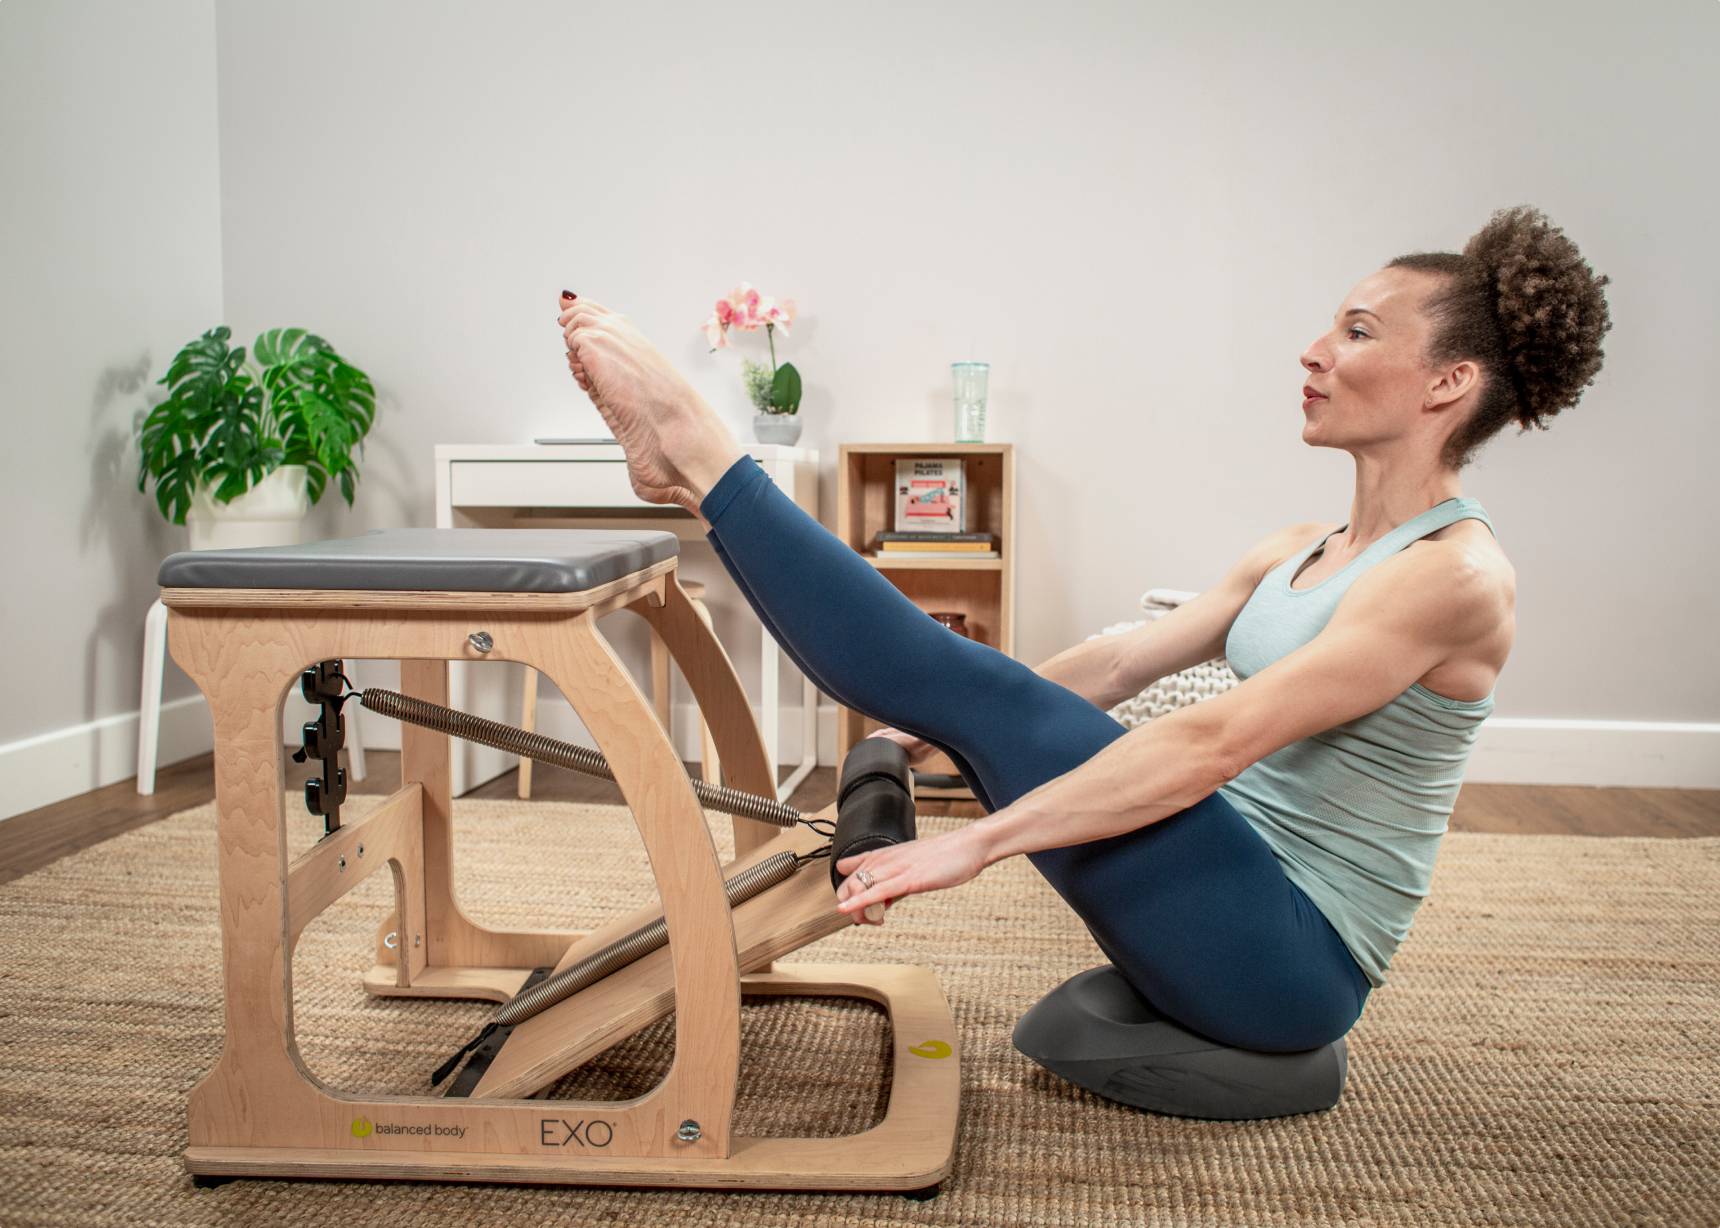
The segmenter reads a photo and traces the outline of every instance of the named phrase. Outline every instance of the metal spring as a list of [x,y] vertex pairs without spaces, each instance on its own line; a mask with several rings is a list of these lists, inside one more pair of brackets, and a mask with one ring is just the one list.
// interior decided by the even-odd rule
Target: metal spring
[[[491,1021],[497,1026],[514,1026],[559,1003],[666,944],[668,936],[666,919],[661,918],[592,954],[520,994],[497,1009]],[[795,875],[803,861],[793,853],[784,850],[725,880],[725,892],[731,909]]]
[[[604,756],[597,751],[413,697],[379,688],[368,688],[356,694],[362,706],[383,715],[542,762],[553,764],[612,781],[616,779]],[[694,794],[705,808],[788,828],[804,821],[800,811],[779,801],[690,778]]]

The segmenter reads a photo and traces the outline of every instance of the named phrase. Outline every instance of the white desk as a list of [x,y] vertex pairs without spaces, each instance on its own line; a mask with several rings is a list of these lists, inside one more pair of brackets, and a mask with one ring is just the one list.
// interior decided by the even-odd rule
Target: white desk
[[[437,527],[649,527],[676,533],[682,542],[705,548],[704,532],[692,515],[679,507],[645,504],[632,492],[619,444],[440,444],[435,446]],[[747,449],[771,478],[800,506],[817,518],[817,451],[755,443]],[[761,624],[761,723],[766,754],[774,777],[778,766],[780,719],[779,689],[780,649]],[[451,764],[454,795],[511,768],[516,758],[491,748],[456,742]],[[802,676],[802,757],[795,771],[777,787],[779,800],[786,799],[817,763],[817,689]],[[450,671],[451,704],[469,710],[477,688],[466,665],[454,662]],[[511,722],[517,713],[499,717]]]

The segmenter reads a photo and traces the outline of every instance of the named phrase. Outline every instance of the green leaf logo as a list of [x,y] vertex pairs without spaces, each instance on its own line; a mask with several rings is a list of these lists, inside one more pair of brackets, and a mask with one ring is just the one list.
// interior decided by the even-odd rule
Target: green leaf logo
[[353,1120],[351,1127],[351,1132],[355,1138],[365,1138],[372,1134],[373,1126],[370,1120],[362,1116]]
[[951,1056],[953,1051],[951,1046],[946,1042],[939,1040],[928,1040],[919,1045],[909,1047],[909,1052],[922,1057],[932,1059],[942,1059]]

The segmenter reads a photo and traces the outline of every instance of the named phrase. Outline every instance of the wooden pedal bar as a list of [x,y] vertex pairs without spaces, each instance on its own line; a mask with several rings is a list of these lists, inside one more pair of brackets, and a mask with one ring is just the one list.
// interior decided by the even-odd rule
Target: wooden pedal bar
[[[676,1007],[671,948],[654,951],[571,998],[518,1025],[471,1095],[478,1098],[531,1096],[612,1045],[667,1016]],[[852,926],[853,918],[838,911],[826,862],[807,864],[792,878],[732,910],[739,968],[743,974],[769,968],[772,961],[827,935]],[[642,909],[573,943],[555,968],[557,972],[653,919],[656,910]],[[733,865],[732,874],[777,851],[809,852],[826,842],[814,832],[796,826]]]

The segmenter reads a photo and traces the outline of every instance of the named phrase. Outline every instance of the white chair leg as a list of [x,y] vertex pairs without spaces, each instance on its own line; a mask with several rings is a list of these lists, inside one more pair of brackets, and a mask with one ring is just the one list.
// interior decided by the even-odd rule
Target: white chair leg
[[[529,732],[535,729],[538,671],[528,666],[525,670],[522,707],[521,728]],[[522,755],[519,760],[517,784],[517,796],[521,799],[529,799],[531,795],[533,760]]]
[[146,614],[140,698],[138,756],[136,787],[139,795],[152,795],[155,790],[163,673],[166,650],[166,631],[167,609],[158,598]]
[[354,782],[364,780],[367,772],[365,753],[360,727],[360,716],[361,706],[356,702],[349,702],[343,706],[342,712],[345,729],[345,745],[348,755],[347,779]]

